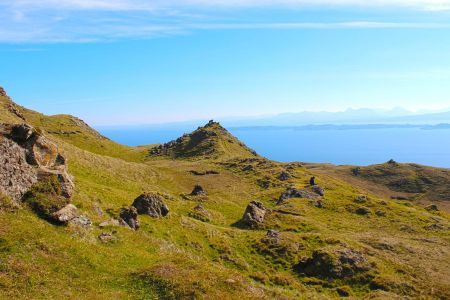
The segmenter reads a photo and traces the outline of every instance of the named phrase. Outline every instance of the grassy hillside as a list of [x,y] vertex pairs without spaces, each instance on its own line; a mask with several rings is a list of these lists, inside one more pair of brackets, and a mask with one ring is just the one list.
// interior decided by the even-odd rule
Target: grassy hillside
[[442,210],[450,211],[450,170],[430,167],[414,164],[401,164],[394,161],[390,161],[383,164],[374,165],[365,167],[339,166],[312,164],[306,165],[315,171],[338,176],[352,184],[368,190],[381,196],[389,198],[402,199],[406,201],[411,201],[422,206],[428,205],[435,202]]
[[[214,155],[207,158],[201,145],[183,148],[190,151],[189,159],[175,159],[170,155],[157,155],[143,161],[142,157],[148,153],[116,144],[102,137],[83,123],[70,116],[47,117],[24,109],[26,121],[37,127],[42,126],[58,144],[64,156],[68,158],[70,173],[75,177],[76,191],[72,201],[94,224],[88,228],[53,225],[38,217],[26,206],[5,208],[8,201],[3,200],[0,209],[0,298],[15,299],[333,299],[346,295],[352,298],[388,299],[420,298],[425,299],[449,299],[450,256],[449,215],[441,211],[430,212],[411,203],[379,196],[358,185],[350,184],[340,176],[295,164],[282,164],[254,156],[234,141],[230,147],[214,145]],[[157,219],[140,215],[141,228],[135,231],[122,227],[99,228],[99,224],[117,214],[121,207],[130,205],[143,191],[155,191],[163,195],[170,212],[167,217]],[[311,176],[316,176],[318,184],[326,191],[319,208],[314,199],[289,199],[282,205],[276,205],[279,196],[288,186],[305,187]],[[248,203],[256,199],[270,209],[263,224],[255,229],[242,228],[238,224]],[[307,264],[314,257],[322,257],[321,265],[303,270],[300,263]],[[200,184],[209,195],[189,196],[195,184]],[[20,121],[9,112],[1,111],[0,122]],[[266,235],[268,229],[280,231],[280,236],[273,238]],[[290,179],[283,181],[279,178],[281,171],[288,171]],[[111,234],[112,240],[103,241],[98,237],[103,233]],[[223,133],[215,124],[210,130],[219,135]],[[338,261],[344,252],[346,261]],[[204,210],[194,209],[200,203]],[[67,135],[66,131],[81,131]]]

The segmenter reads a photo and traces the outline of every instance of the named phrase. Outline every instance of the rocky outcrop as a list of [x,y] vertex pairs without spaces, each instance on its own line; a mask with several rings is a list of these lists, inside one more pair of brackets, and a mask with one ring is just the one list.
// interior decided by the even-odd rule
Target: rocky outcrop
[[121,208],[119,216],[131,229],[137,230],[140,226],[140,224],[138,220],[138,212],[136,208],[132,206],[130,207]]
[[321,187],[317,185],[313,185],[315,186],[311,186],[311,189],[312,191],[320,196],[324,196],[325,194],[325,190]]
[[17,201],[20,201],[26,192],[37,182],[42,178],[45,178],[50,175],[56,175],[61,185],[63,197],[70,198],[74,189],[73,179],[68,173],[65,159],[58,151],[57,146],[43,135],[27,124],[2,124],[0,127],[0,191],[8,195]]
[[8,97],[6,92],[3,87],[0,87],[0,96],[3,97]]
[[281,194],[279,199],[277,203],[277,205],[283,204],[287,199],[294,198],[299,198],[314,199],[318,197],[318,194],[309,191],[305,189],[298,189],[291,187],[289,187],[286,191]]
[[190,195],[195,196],[203,195],[206,196],[207,194],[207,193],[203,188],[203,187],[199,185],[195,185],[194,189],[193,190]]
[[284,171],[282,171],[279,176],[279,178],[281,181],[285,181],[290,179],[291,177],[291,176],[288,172]]
[[72,204],[69,204],[64,207],[51,215],[51,217],[54,221],[67,224],[69,222],[78,217],[78,211],[76,207]]
[[132,205],[137,210],[138,214],[145,214],[155,218],[164,217],[169,213],[169,209],[165,203],[163,202],[162,198],[159,194],[155,193],[146,193],[141,195],[135,199]]
[[240,222],[243,225],[251,228],[255,228],[257,227],[264,222],[265,217],[267,212],[267,210],[261,202],[256,201],[252,201],[247,207],[242,218]]
[[372,267],[363,254],[355,250],[343,248],[343,249],[334,250],[330,249],[322,249],[314,251],[311,257],[305,257],[294,267],[296,271],[304,275],[322,278],[330,278],[335,279],[348,278],[358,274],[359,273],[369,271]]

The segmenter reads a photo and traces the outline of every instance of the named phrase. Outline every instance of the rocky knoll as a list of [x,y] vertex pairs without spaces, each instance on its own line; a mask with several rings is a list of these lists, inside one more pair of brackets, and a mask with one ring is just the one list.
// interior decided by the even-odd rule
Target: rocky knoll
[[74,186],[72,178],[67,171],[67,166],[64,157],[59,153],[56,145],[28,124],[0,124],[0,191],[19,202],[35,183],[50,176],[56,176],[61,187],[61,195],[66,198],[70,198],[73,192]]

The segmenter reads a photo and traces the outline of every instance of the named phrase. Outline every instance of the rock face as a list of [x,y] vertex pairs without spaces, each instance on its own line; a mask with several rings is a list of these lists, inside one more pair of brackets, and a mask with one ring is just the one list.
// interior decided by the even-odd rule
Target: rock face
[[358,273],[364,272],[370,270],[371,266],[365,257],[360,252],[350,249],[340,249],[336,251],[330,250],[318,250],[314,251],[311,257],[305,257],[295,266],[295,270],[302,274],[309,276],[324,278],[331,278],[335,279],[352,277]]
[[68,174],[65,160],[59,153],[56,145],[29,125],[25,124],[2,124],[0,127],[0,191],[8,195],[17,201],[20,201],[26,192],[40,179],[52,174],[57,176],[62,188],[63,197],[70,198],[73,192],[74,186],[72,177]]
[[122,208],[119,215],[122,220],[131,228],[135,230],[137,230],[140,226],[138,219],[138,212],[136,208],[132,206],[130,207]]
[[195,185],[195,186],[192,192],[191,193],[192,196],[205,195],[206,197],[207,193],[203,188],[203,187],[199,185]]
[[249,227],[254,228],[264,222],[264,219],[267,212],[267,210],[261,202],[256,201],[252,201],[247,207],[241,221],[242,224]]
[[167,206],[163,201],[161,196],[155,193],[146,193],[141,195],[135,199],[132,205],[136,209],[139,214],[146,214],[153,217],[157,218],[166,216],[169,212],[169,208]]
[[291,187],[289,187],[286,191],[282,193],[277,203],[278,205],[284,203],[287,199],[294,198],[298,198],[315,199],[317,196],[317,194],[304,189],[298,189]]

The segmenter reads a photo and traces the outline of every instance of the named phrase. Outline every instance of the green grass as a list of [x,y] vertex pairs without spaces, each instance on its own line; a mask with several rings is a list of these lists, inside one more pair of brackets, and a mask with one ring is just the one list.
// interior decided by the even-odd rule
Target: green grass
[[[396,295],[428,299],[444,299],[449,297],[449,216],[445,211],[429,212],[418,206],[390,199],[348,182],[336,174],[298,165],[290,166],[258,158],[252,159],[245,153],[229,148],[220,155],[208,158],[201,154],[201,159],[174,159],[162,156],[145,159],[147,148],[129,148],[105,139],[70,116],[48,117],[31,112],[24,112],[31,125],[44,128],[57,143],[64,156],[68,159],[70,173],[75,177],[76,190],[72,202],[95,223],[88,229],[73,226],[56,226],[40,218],[25,204],[22,209],[0,210],[0,298],[19,299],[300,299],[326,299],[339,298],[337,288],[345,290],[356,297],[368,297],[381,294],[373,288],[384,289],[384,298],[394,299]],[[302,257],[310,257],[314,251],[329,248],[347,248],[359,251],[373,264],[373,281],[363,278],[326,280],[297,273],[293,268]],[[157,219],[140,215],[141,228],[136,232],[122,227],[98,228],[98,224],[116,215],[122,206],[129,206],[137,196],[146,191],[164,193],[170,212],[167,217]],[[275,206],[279,195],[288,185],[304,188],[313,174],[326,192],[323,201],[324,208],[317,208],[308,199],[291,199],[281,206]],[[270,212],[261,228],[254,230],[241,229],[233,225],[241,218],[248,203],[253,200],[262,201],[266,207],[288,213]],[[264,242],[267,229],[278,229],[283,237],[278,245]],[[207,197],[184,197],[199,183],[208,193]],[[192,214],[194,208],[200,202],[209,213],[207,220]],[[98,237],[104,231],[117,237],[114,242],[101,242]],[[284,183],[277,178],[281,171],[288,168],[293,177]],[[361,206],[367,206],[373,213],[365,216],[357,215],[354,211]],[[192,170],[213,170],[219,173],[201,176],[192,175]],[[445,226],[447,230],[427,230],[427,226],[437,222]],[[355,198],[360,195],[368,195],[366,203],[356,203]],[[0,121],[9,122],[11,115],[0,115]],[[261,177],[268,181],[269,185],[261,185]],[[34,192],[41,192],[50,190],[39,187]],[[384,212],[384,216],[375,214],[376,210]],[[77,134],[62,133],[80,130]]]

